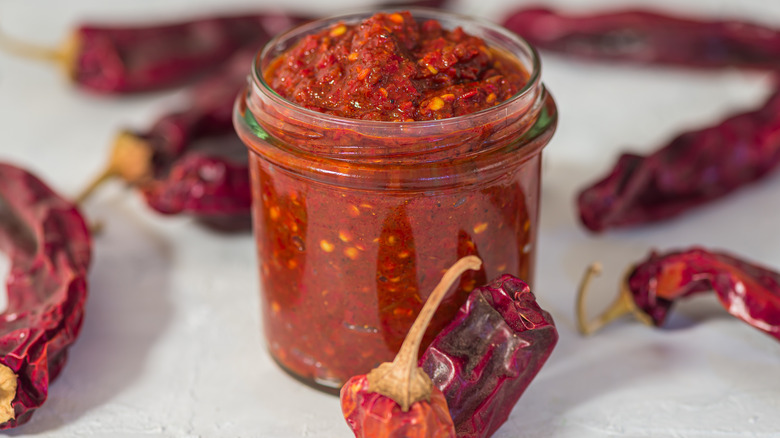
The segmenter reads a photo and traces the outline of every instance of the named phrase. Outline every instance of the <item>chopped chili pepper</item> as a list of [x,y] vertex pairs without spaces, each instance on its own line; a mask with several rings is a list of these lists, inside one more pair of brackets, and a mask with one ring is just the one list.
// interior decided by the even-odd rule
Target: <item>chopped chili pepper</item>
[[584,297],[590,278],[601,269],[597,265],[591,266],[583,280],[578,297],[578,320],[580,332],[590,334],[620,316],[632,314],[647,325],[662,326],[670,309],[677,300],[713,290],[719,301],[730,314],[780,341],[780,273],[744,260],[728,253],[711,251],[700,247],[693,247],[685,250],[662,253],[652,252],[648,258],[628,270],[622,285],[619,297],[603,314],[592,321],[586,323]]
[[540,308],[528,285],[515,277],[506,274],[487,285],[473,290],[453,321],[438,335],[424,353],[420,361],[422,368],[444,394],[459,438],[486,438],[492,435],[506,420],[520,397],[549,357],[558,340],[558,334],[550,314]]
[[62,65],[71,80],[85,89],[101,93],[128,93],[155,90],[179,85],[200,75],[227,60],[238,50],[247,46],[259,46],[277,33],[309,19],[292,15],[269,13],[258,14],[210,17],[160,25],[142,26],[109,26],[86,24],[78,27],[60,49],[53,50],[37,47],[0,35],[0,47],[18,54],[50,60]]
[[758,69],[780,70],[780,31],[762,25],[734,20],[715,21],[696,18],[680,18],[644,10],[613,11],[579,15],[568,15],[545,8],[527,8],[515,12],[504,21],[504,26],[522,36],[533,45],[539,48],[588,58],[649,64],[662,64],[701,68],[717,68],[731,66]]
[[481,267],[481,260],[473,255],[458,260],[446,273],[426,301],[393,362],[383,363],[366,375],[354,376],[346,382],[341,391],[342,410],[346,420],[357,438],[455,438],[455,430],[443,395],[421,368],[417,366],[418,352],[426,329],[443,297],[462,273],[469,269],[476,270]]
[[35,410],[45,402],[51,382],[58,376],[66,361],[68,348],[76,339],[81,327],[87,288],[86,276],[91,256],[91,238],[84,220],[74,205],[58,195],[32,174],[12,165],[0,163],[0,250],[10,255],[11,268],[6,283],[8,298],[7,308],[0,316],[0,429],[8,429],[27,422]]
[[281,96],[295,104],[324,113],[355,119],[393,121],[416,120],[435,120],[468,114],[492,107],[513,97],[528,81],[528,73],[514,60],[495,48],[489,47],[482,38],[468,34],[460,26],[452,30],[445,29],[437,20],[416,21],[409,11],[378,13],[358,23],[335,23],[332,28],[306,36],[277,58],[264,73],[267,84]]
[[604,178],[581,192],[577,199],[581,221],[589,229],[597,232],[612,227],[628,226],[667,219],[699,205],[723,196],[774,171],[780,162],[780,90],[777,90],[761,108],[732,116],[714,126],[681,134],[666,145],[649,155],[625,154],[621,155],[612,171]]

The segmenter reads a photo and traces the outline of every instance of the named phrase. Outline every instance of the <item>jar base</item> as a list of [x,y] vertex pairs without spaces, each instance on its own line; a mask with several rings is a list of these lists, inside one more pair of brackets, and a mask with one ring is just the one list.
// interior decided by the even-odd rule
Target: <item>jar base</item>
[[308,378],[300,375],[289,369],[269,351],[269,354],[275,363],[287,374],[296,380],[314,389],[327,394],[339,396],[341,387],[343,386],[343,382],[337,382],[329,380],[319,379],[314,377]]

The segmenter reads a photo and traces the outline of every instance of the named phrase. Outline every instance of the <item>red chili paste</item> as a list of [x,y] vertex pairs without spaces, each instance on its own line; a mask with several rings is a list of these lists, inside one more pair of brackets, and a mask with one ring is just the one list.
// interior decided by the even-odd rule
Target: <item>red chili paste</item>
[[301,106],[321,112],[355,119],[393,121],[431,120],[463,115],[491,107],[514,96],[527,82],[527,74],[519,64],[486,45],[482,39],[465,33],[460,27],[450,31],[443,29],[439,22],[432,20],[419,23],[407,12],[378,13],[358,24],[337,24],[323,32],[306,36],[290,50],[279,57],[265,76],[267,83],[283,97]]
[[[287,370],[309,382],[336,387],[351,376],[365,373],[382,361],[391,361],[425,300],[447,267],[465,255],[478,255],[483,261],[482,271],[466,273],[442,303],[428,331],[424,346],[451,320],[472,289],[505,272],[532,281],[537,218],[541,145],[546,144],[554,130],[555,110],[550,97],[542,97],[549,112],[543,123],[537,123],[539,105],[507,102],[510,108],[494,117],[461,118],[452,131],[440,132],[433,128],[379,135],[320,120],[277,103],[276,97],[261,88],[239,104],[237,130],[249,148],[253,186],[253,215],[260,267],[264,331],[273,357]],[[445,31],[437,21],[416,22],[409,13],[379,13],[358,24],[339,23],[303,39],[264,68],[264,79],[283,97],[300,106],[325,113],[357,119],[389,121],[428,120],[463,115],[492,107],[523,89],[529,76],[516,58],[457,28]],[[427,188],[411,188],[398,182],[412,171]],[[419,158],[418,151],[433,148],[434,152]],[[361,153],[363,158],[347,159],[347,155]],[[537,152],[526,156],[525,147]],[[441,177],[442,183],[426,183]]]

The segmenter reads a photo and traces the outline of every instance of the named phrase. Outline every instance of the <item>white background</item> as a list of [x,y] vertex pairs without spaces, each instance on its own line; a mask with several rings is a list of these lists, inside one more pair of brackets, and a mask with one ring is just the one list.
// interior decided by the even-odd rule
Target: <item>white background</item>
[[[673,137],[678,131],[712,123],[732,112],[760,104],[770,90],[767,74],[734,71],[692,72],[668,68],[631,67],[580,62],[545,54],[543,79],[560,105],[560,129],[545,152],[542,218],[536,292],[539,302],[555,316],[561,338],[556,351],[495,437],[780,437],[780,343],[727,315],[712,298],[697,299],[677,308],[666,329],[651,329],[626,319],[585,340],[576,333],[573,308],[575,289],[584,266],[600,259],[607,269],[594,285],[589,305],[593,313],[615,295],[619,275],[628,263],[645,257],[650,248],[666,249],[697,244],[726,249],[780,270],[780,237],[777,207],[780,196],[780,175],[775,175],[732,196],[667,223],[593,236],[576,223],[573,198],[578,190],[609,169],[620,150],[649,151]],[[51,386],[49,399],[28,424],[9,433],[14,436],[69,437],[347,437],[351,434],[341,416],[337,398],[316,392],[294,381],[274,366],[264,348],[260,331],[253,240],[248,234],[228,236],[208,232],[185,218],[166,218],[149,211],[136,195],[113,182],[85,206],[88,217],[105,222],[105,232],[97,238],[84,329],[60,378]],[[122,127],[144,128],[168,108],[175,108],[182,94],[173,92],[116,99],[91,95],[71,86],[52,66],[0,56],[0,160],[15,162],[36,172],[64,194],[74,194],[100,168],[114,134]],[[95,0],[0,0],[0,24],[6,32],[37,42],[55,45],[80,21],[179,18],[211,12],[266,8],[278,2],[238,0],[135,0],[122,2]],[[652,5],[699,16],[748,18],[780,28],[780,2],[769,0],[648,0],[644,1],[562,0],[548,3],[582,11],[621,5]],[[455,1],[452,9],[494,20],[523,1]],[[331,13],[366,5],[356,0],[333,0],[309,6],[305,0],[287,0],[284,6],[306,12]],[[7,258],[0,254],[0,276],[7,270]]]

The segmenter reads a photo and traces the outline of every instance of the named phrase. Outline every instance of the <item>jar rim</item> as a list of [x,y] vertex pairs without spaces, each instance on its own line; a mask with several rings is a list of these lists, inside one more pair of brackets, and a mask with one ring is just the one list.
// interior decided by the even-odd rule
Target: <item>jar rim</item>
[[[433,127],[446,131],[450,126],[461,125],[470,119],[496,116],[507,111],[512,104],[525,99],[538,90],[541,76],[541,64],[539,55],[535,48],[521,37],[496,23],[476,17],[433,9],[417,7],[407,8],[373,9],[337,15],[315,20],[293,28],[274,36],[254,58],[251,67],[252,86],[262,92],[276,104],[303,115],[317,118],[326,123],[348,127],[374,128],[382,130],[390,128],[396,128],[402,125],[406,129],[429,129]],[[260,67],[263,60],[284,43],[293,38],[305,36],[334,23],[341,22],[353,23],[369,17],[378,12],[392,12],[394,11],[409,11],[417,21],[434,19],[443,24],[451,23],[455,25],[477,26],[497,33],[520,49],[526,50],[530,56],[530,69],[528,79],[521,89],[511,97],[491,107],[463,115],[434,120],[395,121],[355,119],[321,112],[301,106],[279,95],[264,78]]]

